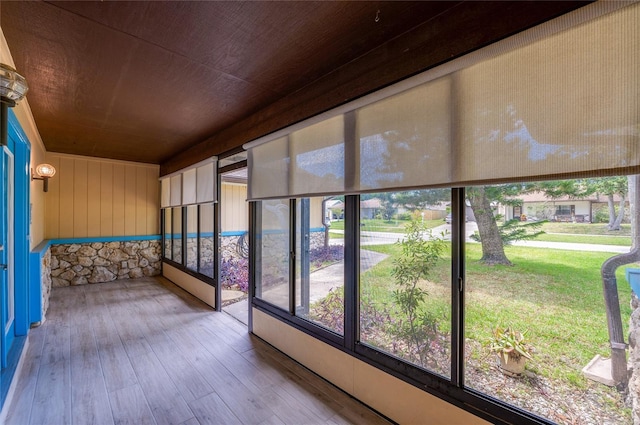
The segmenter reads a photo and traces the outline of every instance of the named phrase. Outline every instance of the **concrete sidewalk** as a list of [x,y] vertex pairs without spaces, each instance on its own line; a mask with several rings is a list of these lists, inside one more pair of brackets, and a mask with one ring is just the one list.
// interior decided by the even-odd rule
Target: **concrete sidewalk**
[[[324,267],[315,271],[310,274],[309,297],[310,304],[318,301],[325,297],[332,289],[336,289],[344,285],[344,264],[341,262]],[[277,305],[288,305],[289,295],[289,287],[288,283],[268,289],[264,293],[264,298]],[[388,255],[364,249],[360,250],[360,267],[361,273],[373,267],[381,261],[388,257]],[[248,312],[248,302],[246,296],[244,299],[229,305],[223,307],[223,311],[229,314],[243,323],[247,324]],[[239,293],[239,291],[227,291]],[[229,296],[233,294],[226,294]]]

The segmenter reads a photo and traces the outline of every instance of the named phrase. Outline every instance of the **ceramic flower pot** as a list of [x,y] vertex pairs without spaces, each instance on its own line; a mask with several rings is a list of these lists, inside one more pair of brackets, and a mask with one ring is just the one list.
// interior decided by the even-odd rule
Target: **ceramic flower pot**
[[505,357],[499,354],[499,366],[501,371],[506,375],[514,377],[520,377],[525,369],[525,364],[527,359],[523,356],[516,358],[512,357],[508,357],[508,361],[505,361]]

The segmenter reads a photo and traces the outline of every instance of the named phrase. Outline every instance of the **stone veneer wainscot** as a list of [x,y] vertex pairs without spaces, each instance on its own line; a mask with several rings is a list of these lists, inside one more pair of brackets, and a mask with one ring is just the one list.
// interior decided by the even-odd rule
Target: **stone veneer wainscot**
[[159,275],[161,271],[161,245],[159,240],[144,240],[140,241],[126,241],[81,243],[63,244],[51,244],[51,278],[53,287],[60,287],[113,281],[117,279],[125,279]]

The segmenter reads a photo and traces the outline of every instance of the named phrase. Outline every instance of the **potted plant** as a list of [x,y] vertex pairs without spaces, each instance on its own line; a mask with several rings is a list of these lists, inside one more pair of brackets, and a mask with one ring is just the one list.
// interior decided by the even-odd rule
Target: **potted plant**
[[511,327],[505,327],[497,326],[493,332],[493,336],[490,347],[491,351],[497,353],[499,358],[501,371],[507,375],[517,377],[523,373],[527,359],[532,359],[531,352],[531,348],[525,339],[526,333],[517,331]]

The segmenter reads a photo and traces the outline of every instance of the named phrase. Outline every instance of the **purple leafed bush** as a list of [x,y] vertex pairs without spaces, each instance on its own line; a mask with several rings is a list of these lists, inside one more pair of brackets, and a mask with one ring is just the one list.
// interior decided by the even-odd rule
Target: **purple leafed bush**
[[344,247],[341,245],[331,245],[327,247],[323,246],[311,249],[309,252],[309,257],[311,265],[316,268],[321,267],[324,265],[342,260],[344,256]]
[[229,258],[227,259],[223,258],[220,265],[220,280],[223,288],[236,288],[244,292],[248,292],[248,260],[244,258]]

